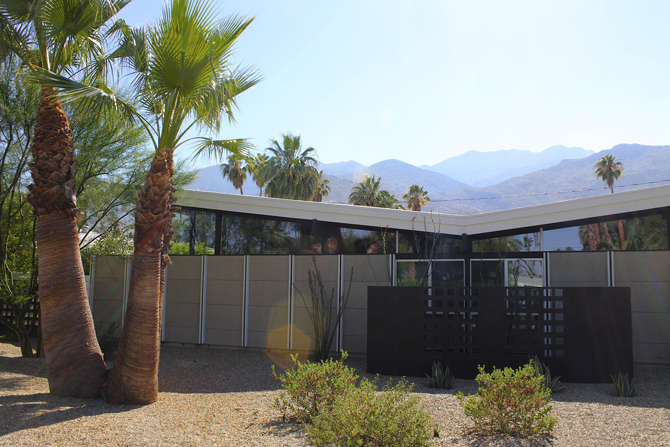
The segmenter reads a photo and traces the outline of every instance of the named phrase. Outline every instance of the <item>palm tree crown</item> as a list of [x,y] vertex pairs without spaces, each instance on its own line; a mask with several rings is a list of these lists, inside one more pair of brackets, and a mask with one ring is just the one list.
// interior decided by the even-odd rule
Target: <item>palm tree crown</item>
[[624,170],[622,162],[615,162],[615,156],[609,154],[602,157],[594,164],[595,174],[597,179],[599,178],[603,180],[611,190],[613,194],[613,186],[615,181],[624,176]]
[[263,196],[263,189],[269,180],[266,177],[265,167],[267,164],[270,158],[267,154],[256,154],[256,156],[250,159],[247,163],[247,171],[253,175],[254,181],[259,188],[259,196]]
[[317,185],[316,189],[312,198],[312,201],[317,202],[322,202],[323,198],[328,196],[331,191],[330,180],[326,179],[323,175],[323,169],[319,173],[320,179]]
[[386,190],[381,188],[381,177],[378,178],[373,175],[372,177],[366,176],[365,179],[354,186],[351,191],[348,202],[355,205],[386,208],[397,208],[397,198]]
[[244,159],[240,156],[235,154],[229,156],[226,163],[219,165],[224,179],[228,178],[232,183],[235,189],[239,189],[243,196],[243,184],[247,177],[247,166],[243,166]]
[[265,168],[264,173],[269,180],[266,187],[266,194],[270,197],[283,198],[297,200],[311,200],[316,190],[321,177],[317,167],[318,163],[315,157],[315,151],[314,147],[302,148],[301,137],[287,133],[282,135],[281,143],[275,139],[271,139],[271,146],[266,149],[272,155]]
[[423,188],[423,186],[419,186],[418,184],[414,184],[409,187],[409,192],[402,197],[407,203],[409,208],[413,211],[420,211],[422,207],[426,205],[430,200],[426,192]]

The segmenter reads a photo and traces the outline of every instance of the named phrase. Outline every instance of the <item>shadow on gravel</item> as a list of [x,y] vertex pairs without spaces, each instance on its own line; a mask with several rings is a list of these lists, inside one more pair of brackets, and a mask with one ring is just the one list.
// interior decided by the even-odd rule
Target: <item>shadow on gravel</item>
[[46,376],[46,360],[43,358],[30,358],[16,357],[0,356],[0,371],[45,378]]
[[120,413],[138,408],[138,406],[127,406],[107,404],[100,400],[86,400],[53,396],[47,393],[38,393],[26,395],[8,395],[0,396],[0,405],[3,409],[0,415],[0,436],[26,429],[32,429],[55,424],[71,420],[108,413]]
[[465,433],[458,444],[473,447],[487,447],[491,446],[500,447],[548,447],[553,445],[554,438],[550,436],[545,436],[533,439],[520,438],[516,437],[494,436],[484,436],[473,433]]

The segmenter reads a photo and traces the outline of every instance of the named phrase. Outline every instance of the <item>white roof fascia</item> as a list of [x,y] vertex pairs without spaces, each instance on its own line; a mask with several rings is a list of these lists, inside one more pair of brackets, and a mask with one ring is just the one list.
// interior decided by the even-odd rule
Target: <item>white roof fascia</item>
[[255,196],[188,190],[181,190],[178,194],[178,205],[190,207],[290,219],[316,220],[337,223],[347,226],[387,227],[391,229],[437,232],[455,235],[465,234],[474,235],[532,227],[666,207],[670,207],[670,185],[563,201],[514,209],[463,216],[429,212],[419,212],[339,204],[289,200]]

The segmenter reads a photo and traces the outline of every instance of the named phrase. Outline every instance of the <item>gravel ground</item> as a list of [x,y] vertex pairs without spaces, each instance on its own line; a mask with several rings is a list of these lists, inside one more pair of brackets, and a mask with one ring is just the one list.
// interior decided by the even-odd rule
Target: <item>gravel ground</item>
[[[139,445],[258,446],[310,446],[303,430],[298,425],[282,422],[280,415],[271,405],[280,385],[271,377],[270,368],[273,363],[286,366],[286,357],[278,354],[222,349],[164,346],[161,353],[159,402],[144,406],[124,406],[107,404],[98,400],[82,400],[49,396],[44,359],[21,359],[18,347],[0,342],[0,444],[9,446],[86,445],[132,446]],[[629,399],[613,397],[610,385],[567,384],[563,391],[554,395],[554,414],[559,420],[553,437],[531,441],[513,438],[478,438],[471,433],[472,424],[464,415],[455,398],[456,392],[475,393],[475,381],[456,380],[454,390],[438,391],[427,388],[424,380],[416,379],[415,391],[441,428],[440,438],[435,439],[435,446],[670,446],[670,366],[639,366],[635,372],[639,396]],[[351,359],[347,362],[361,373],[366,367],[363,359]]]

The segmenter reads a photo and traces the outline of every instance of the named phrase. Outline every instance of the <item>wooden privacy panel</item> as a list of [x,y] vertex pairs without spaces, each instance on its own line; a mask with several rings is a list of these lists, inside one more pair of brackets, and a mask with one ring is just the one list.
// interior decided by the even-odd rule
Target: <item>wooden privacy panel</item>
[[430,372],[434,360],[450,366],[457,378],[471,379],[476,376],[478,365],[485,365],[489,371],[491,367],[517,367],[528,362],[531,355],[536,355],[566,382],[606,383],[611,381],[610,375],[622,371],[633,375],[630,288],[583,287],[578,288],[456,288],[390,287],[368,287],[368,372],[392,375],[419,376]]

